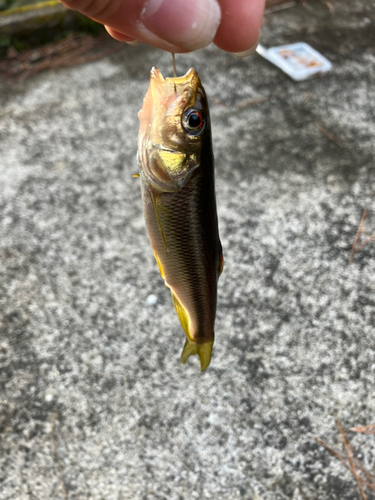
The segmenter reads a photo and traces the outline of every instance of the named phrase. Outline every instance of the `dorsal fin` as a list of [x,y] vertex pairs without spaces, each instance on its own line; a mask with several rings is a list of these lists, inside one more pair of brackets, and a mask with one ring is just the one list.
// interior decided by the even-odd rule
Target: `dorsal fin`
[[219,271],[218,275],[220,276],[222,274],[224,266],[224,262],[223,253],[221,250],[220,258],[219,267]]

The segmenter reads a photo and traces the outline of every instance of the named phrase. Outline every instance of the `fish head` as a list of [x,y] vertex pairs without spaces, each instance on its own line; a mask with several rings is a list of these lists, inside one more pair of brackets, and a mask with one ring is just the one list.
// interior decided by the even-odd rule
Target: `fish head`
[[139,114],[140,124],[139,140],[140,164],[141,168],[151,182],[167,190],[180,188],[184,186],[191,176],[200,167],[200,159],[203,141],[210,136],[209,112],[206,95],[197,72],[191,69],[182,77],[164,78],[158,68],[152,68],[150,76],[150,85]]

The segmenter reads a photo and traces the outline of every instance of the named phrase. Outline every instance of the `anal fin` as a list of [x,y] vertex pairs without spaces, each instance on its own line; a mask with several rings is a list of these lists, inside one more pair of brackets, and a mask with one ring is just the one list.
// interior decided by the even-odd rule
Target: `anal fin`
[[181,303],[177,296],[171,290],[172,300],[175,308],[180,321],[183,328],[187,336],[188,334],[189,336],[189,325],[190,321],[188,313],[184,306]]
[[159,258],[155,251],[154,252],[154,256],[158,265],[159,271],[161,275],[162,278],[165,279],[165,275],[163,267]]

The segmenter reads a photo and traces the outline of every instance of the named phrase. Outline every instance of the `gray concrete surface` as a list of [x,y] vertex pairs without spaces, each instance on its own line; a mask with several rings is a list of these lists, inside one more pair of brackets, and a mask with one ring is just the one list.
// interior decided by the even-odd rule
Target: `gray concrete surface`
[[[165,73],[171,72],[169,55],[147,47],[127,47],[112,57],[79,67],[46,72],[19,85],[2,85],[0,92],[0,449],[0,499],[76,499],[111,500],[198,499],[305,500],[358,498],[354,477],[314,440],[317,435],[342,452],[335,419],[339,417],[345,428],[375,423],[375,339],[374,334],[375,244],[369,245],[348,266],[348,257],[364,207],[368,205],[367,235],[374,231],[375,58],[374,5],[364,0],[353,2],[336,1],[333,16],[324,3],[313,3],[269,16],[262,32],[265,45],[305,40],[333,61],[333,71],[322,79],[296,84],[260,57],[240,61],[212,47],[177,59],[179,74],[193,66],[199,72],[211,99],[220,227],[226,267],[220,281],[215,347],[211,367],[201,376],[197,357],[184,366],[178,361],[185,338],[150,250],[144,226],[135,160],[139,109],[146,91],[150,67],[155,64]],[[375,437],[350,434],[369,470],[375,470]],[[313,123],[318,122],[341,142],[341,149]],[[157,295],[157,305],[147,306],[150,293]],[[242,103],[259,99],[252,107]]]

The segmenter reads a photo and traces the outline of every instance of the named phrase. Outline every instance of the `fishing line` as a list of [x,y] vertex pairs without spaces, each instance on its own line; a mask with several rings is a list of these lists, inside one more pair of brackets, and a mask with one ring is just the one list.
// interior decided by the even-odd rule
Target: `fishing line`
[[[177,77],[176,72],[175,54],[176,53],[171,53],[172,57],[172,61],[173,73],[175,79]],[[177,90],[176,83],[174,83],[174,90],[175,94],[177,94]]]
[[172,57],[172,61],[173,71],[174,78],[176,78],[177,74],[176,76],[176,68],[175,57],[175,53],[171,53]]

